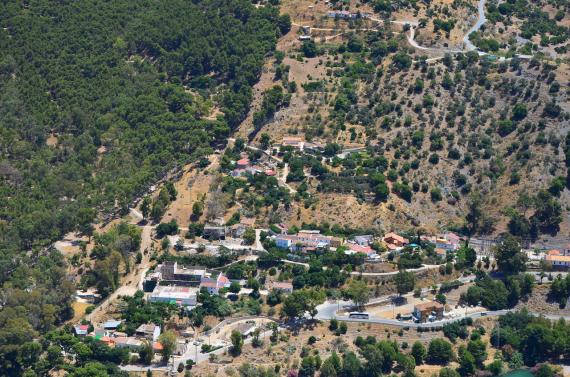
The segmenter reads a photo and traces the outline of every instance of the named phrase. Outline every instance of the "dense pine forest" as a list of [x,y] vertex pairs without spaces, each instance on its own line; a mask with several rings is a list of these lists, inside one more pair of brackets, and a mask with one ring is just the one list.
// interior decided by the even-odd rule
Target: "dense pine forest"
[[0,285],[0,375],[17,375],[38,360],[27,355],[33,338],[71,316],[70,301],[75,288],[65,278],[64,260],[58,253],[43,253],[48,245],[69,231],[92,232],[91,224],[99,214],[126,211],[129,204],[170,169],[202,158],[212,151],[246,115],[252,96],[252,86],[259,77],[264,57],[273,51],[277,38],[291,26],[287,17],[280,17],[276,8],[268,7],[257,9],[244,0],[168,1],[89,0],[83,1],[16,0],[0,2]]

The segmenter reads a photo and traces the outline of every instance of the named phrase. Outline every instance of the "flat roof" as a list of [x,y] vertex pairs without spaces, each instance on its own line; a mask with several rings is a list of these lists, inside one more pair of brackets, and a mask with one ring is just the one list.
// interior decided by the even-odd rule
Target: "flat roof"
[[198,289],[193,287],[177,286],[163,286],[157,285],[149,297],[154,298],[179,299],[188,299],[193,297],[197,295]]

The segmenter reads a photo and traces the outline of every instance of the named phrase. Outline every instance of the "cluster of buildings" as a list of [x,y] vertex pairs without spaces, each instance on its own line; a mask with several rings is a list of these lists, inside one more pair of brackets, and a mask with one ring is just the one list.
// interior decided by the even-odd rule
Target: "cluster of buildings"
[[550,263],[553,268],[562,269],[568,269],[570,266],[570,244],[566,247],[559,250],[555,249],[548,251],[544,258],[546,262]]
[[[132,336],[128,336],[125,332],[119,331],[122,322],[118,320],[110,320],[103,323],[98,327],[94,328],[90,332],[90,326],[86,324],[79,324],[74,326],[74,331],[77,337],[83,337],[90,336],[104,343],[110,347],[119,348],[127,348],[132,351],[136,351],[142,347],[146,342],[151,343],[155,352],[160,352],[163,348],[158,339],[161,333],[161,329],[158,325],[150,323],[140,325]],[[182,353],[185,351],[181,347],[177,347],[177,352]]]
[[454,233],[449,232],[444,234],[436,236],[430,241],[435,244],[436,248],[435,251],[440,255],[447,255],[447,253],[457,251],[461,246],[461,237]]
[[304,252],[316,250],[320,248],[336,248],[342,246],[342,238],[323,235],[317,230],[301,230],[295,235],[282,234],[275,237],[275,242],[277,247],[287,249],[294,251],[304,251]]
[[223,222],[217,225],[205,225],[203,230],[202,237],[208,240],[224,240],[228,237],[237,238],[241,238],[247,229],[249,228],[253,229],[255,222],[255,218],[244,217],[240,219],[239,223],[229,226],[223,225]]
[[218,294],[221,289],[230,287],[231,282],[223,273],[215,271],[209,271],[205,268],[201,267],[191,267],[179,266],[177,262],[165,262],[156,267],[155,271],[151,273],[145,278],[144,287],[148,290],[153,289],[148,298],[149,302],[164,303],[172,303],[185,308],[191,309],[197,305],[197,297],[199,292],[202,288],[206,290],[211,294]]
[[241,177],[247,174],[255,175],[258,174],[264,174],[268,176],[276,176],[275,165],[268,163],[263,163],[253,164],[248,157],[244,153],[239,160],[235,162],[235,168],[229,173],[233,177]]
[[279,234],[273,237],[277,247],[298,252],[308,252],[326,248],[335,249],[344,245],[346,254],[353,254],[360,253],[364,254],[370,259],[378,258],[376,251],[370,245],[375,238],[371,235],[354,236],[354,239],[345,242],[342,238],[320,234],[319,230],[302,230],[293,235],[285,234]]
[[[322,235],[318,230],[302,230],[295,234],[286,234],[285,226],[278,226],[282,233],[274,235],[274,240],[277,247],[297,252],[308,252],[323,248],[335,249],[341,246],[346,247],[345,254],[352,254],[361,253],[366,255],[368,260],[372,261],[379,258],[375,249],[371,247],[373,242],[377,240],[373,235],[361,235],[355,236],[351,239],[346,241],[338,237]],[[422,241],[427,241],[435,244],[435,250],[438,255],[445,257],[449,252],[453,252],[460,248],[461,238],[455,234],[451,232],[434,236],[421,236]],[[419,247],[419,245],[412,243],[406,238],[391,231],[379,240],[389,252],[397,252],[406,247]],[[568,258],[570,266],[570,250],[568,250]]]
[[[293,235],[287,234],[277,234],[274,239],[277,247],[288,249],[292,251],[304,251],[302,252],[312,251],[321,248],[336,248],[343,246],[347,248],[345,252],[349,254],[361,253],[365,254],[370,258],[376,257],[376,251],[370,246],[376,239],[371,235],[362,235],[356,236],[352,239],[345,242],[342,238],[338,237],[322,235],[318,230],[302,230]],[[395,233],[387,233],[381,240],[385,247],[390,251],[397,251],[409,245],[409,240]]]
[[[451,231],[443,234],[439,234],[434,236],[422,236],[419,238],[423,241],[429,242],[435,245],[435,252],[440,256],[444,258],[450,253],[458,250],[461,246],[461,237]],[[415,247],[419,246],[411,242],[406,238],[395,233],[392,232],[385,235],[382,240],[384,245],[388,251],[399,251],[405,247]]]

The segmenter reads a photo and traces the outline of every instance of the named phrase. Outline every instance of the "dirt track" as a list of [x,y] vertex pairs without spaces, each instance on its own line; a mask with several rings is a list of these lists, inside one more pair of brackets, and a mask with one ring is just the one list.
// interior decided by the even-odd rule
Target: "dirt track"
[[141,242],[140,250],[143,255],[142,262],[138,265],[128,274],[122,278],[122,283],[120,287],[97,306],[92,313],[86,315],[85,319],[94,323],[102,323],[110,317],[119,296],[133,295],[140,288],[140,283],[150,265],[150,249],[153,241],[151,237],[152,231],[152,226],[147,225],[142,227]]

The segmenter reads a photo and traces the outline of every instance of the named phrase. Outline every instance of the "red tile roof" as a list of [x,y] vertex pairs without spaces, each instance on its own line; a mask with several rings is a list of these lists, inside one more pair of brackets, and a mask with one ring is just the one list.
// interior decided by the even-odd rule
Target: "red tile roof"
[[385,235],[384,240],[389,239],[393,239],[401,243],[406,243],[410,242],[405,238],[395,233],[392,232]]
[[357,253],[363,253],[368,255],[373,254],[375,253],[374,249],[368,246],[363,246],[356,244],[351,244],[350,249],[351,250]]
[[209,281],[204,281],[199,284],[203,287],[212,288],[217,288],[217,282],[215,281],[211,281],[211,280]]
[[164,349],[163,345],[159,342],[154,342],[153,345],[153,349],[156,351],[162,351]]
[[237,165],[244,166],[248,165],[249,163],[250,162],[248,158],[243,158],[237,161]]
[[224,275],[220,275],[218,279],[218,284],[222,286],[222,288],[225,284],[229,284],[230,282],[228,278]]

